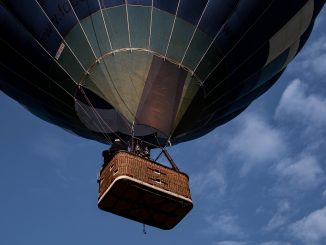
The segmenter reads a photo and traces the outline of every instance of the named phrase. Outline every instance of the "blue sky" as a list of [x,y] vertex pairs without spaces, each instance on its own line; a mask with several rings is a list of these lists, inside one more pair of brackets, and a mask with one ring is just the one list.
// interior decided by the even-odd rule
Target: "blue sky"
[[171,150],[171,154],[181,169],[189,174],[194,204],[194,210],[174,229],[168,232],[147,226],[147,235],[142,234],[142,225],[101,211],[97,207],[97,189],[96,176],[101,163],[101,151],[107,147],[96,142],[83,139],[68,133],[35,117],[14,101],[1,93],[0,98],[1,125],[0,130],[0,244],[16,245],[23,244],[40,244],[44,245],[61,244],[158,244],[257,245],[326,244],[326,85],[326,33],[324,29],[326,25],[326,13],[324,9],[317,20],[312,36],[302,51],[290,65],[285,73],[273,88],[253,103],[245,112],[229,123],[218,128],[208,135],[199,139],[176,146]]

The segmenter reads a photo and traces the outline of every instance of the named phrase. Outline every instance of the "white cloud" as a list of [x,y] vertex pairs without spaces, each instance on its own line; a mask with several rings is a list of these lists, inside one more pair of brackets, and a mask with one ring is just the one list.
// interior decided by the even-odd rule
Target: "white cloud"
[[239,241],[220,241],[213,244],[218,245],[244,245],[248,244],[247,242]]
[[214,197],[225,194],[226,188],[227,188],[227,184],[222,164],[216,164],[210,168],[205,171],[196,173],[191,175],[190,180],[190,181],[192,188],[193,194],[198,195],[203,194]]
[[302,190],[309,190],[314,188],[318,186],[325,181],[325,175],[323,170],[315,157],[310,155],[301,155],[296,161],[292,159],[287,159],[280,162],[276,167],[276,173],[285,180],[287,185]]
[[325,189],[322,194],[322,197],[325,198],[326,198],[326,189]]
[[287,223],[288,219],[283,215],[279,213],[276,213],[269,221],[267,225],[262,229],[269,232],[274,230],[280,227],[286,223]]
[[285,151],[286,147],[281,131],[274,128],[269,124],[265,120],[259,116],[255,114],[247,114],[241,122],[241,125],[235,134],[230,137],[231,138],[228,143],[228,153],[241,159],[245,162],[241,171],[243,175],[247,174],[252,167],[256,165],[265,163],[279,159]]
[[305,72],[303,73],[309,76],[316,75],[321,76],[321,77],[326,75],[326,36],[324,35],[307,46],[306,46],[298,56],[298,59],[294,62],[295,66],[291,66],[292,69],[294,69],[294,72],[301,72],[299,73]]
[[307,92],[307,87],[303,84],[301,80],[296,79],[287,87],[283,94],[279,104],[276,110],[276,118],[280,119],[285,118],[289,120],[298,119],[297,121],[302,123],[307,126],[311,125],[315,127],[317,126],[324,127],[326,123],[326,99],[314,94],[308,95]]
[[275,213],[264,228],[262,229],[265,231],[270,232],[282,226],[288,222],[288,217],[286,214],[290,209],[291,208],[290,203],[286,200],[282,200],[284,201],[280,201],[277,203],[278,207],[276,212]]
[[268,242],[264,242],[259,245],[291,245],[291,244],[287,242],[277,241],[266,241]]
[[279,201],[278,204],[278,211],[281,212],[286,212],[290,210],[291,208],[290,202],[286,200],[282,200],[284,201]]
[[265,211],[263,207],[258,207],[257,209],[256,207],[255,214],[257,215],[263,213]]
[[309,245],[326,244],[326,205],[325,207],[319,210],[317,210],[309,214],[309,215],[298,221],[289,226],[290,233],[297,239],[302,241],[305,244]]
[[240,238],[245,237],[245,233],[244,232],[238,223],[238,217],[235,216],[227,213],[226,214],[222,214],[218,216],[214,215],[210,215],[205,218],[209,225],[209,228],[205,231],[213,234],[217,234],[222,233],[223,235],[227,235]]

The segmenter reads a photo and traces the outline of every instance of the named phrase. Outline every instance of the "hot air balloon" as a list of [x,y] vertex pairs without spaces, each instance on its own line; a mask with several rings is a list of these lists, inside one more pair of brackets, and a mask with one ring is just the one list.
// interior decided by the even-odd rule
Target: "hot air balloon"
[[[0,89],[38,117],[82,137],[110,144],[117,140],[128,146],[124,154],[132,152],[137,158],[136,147],[142,144],[150,148],[161,147],[174,166],[173,171],[180,173],[165,150],[165,146],[172,145],[200,137],[234,118],[247,108],[251,102],[268,90],[278,79],[291,61],[301,49],[310,35],[315,20],[326,0],[143,0],[30,0],[24,1],[0,0],[1,43],[0,48]],[[163,218],[158,221],[145,221],[150,224],[159,226]],[[190,193],[184,191],[187,201],[190,206]],[[161,170],[154,169],[157,175],[162,176]],[[163,186],[161,180],[156,186]],[[143,147],[139,153],[145,153]],[[162,228],[172,228],[167,225]],[[183,175],[174,178],[180,179]]]

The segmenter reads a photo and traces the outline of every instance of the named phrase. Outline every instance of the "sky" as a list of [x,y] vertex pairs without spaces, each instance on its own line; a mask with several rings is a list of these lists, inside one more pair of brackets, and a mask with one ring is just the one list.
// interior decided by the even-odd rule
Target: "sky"
[[29,244],[55,245],[60,244],[96,245],[113,244],[157,244],[257,245],[326,245],[326,78],[326,14],[325,7],[318,18],[311,37],[302,51],[289,66],[275,86],[257,100],[243,113],[235,119],[201,138],[175,146],[170,152],[180,168],[189,175],[194,207],[187,217],[172,230],[166,231],[147,226],[147,235],[143,234],[143,228],[141,224],[102,211],[97,208],[97,190],[96,176],[102,162],[101,153],[107,146],[96,142],[80,138],[35,117],[15,101],[0,92],[0,244],[12,245]]

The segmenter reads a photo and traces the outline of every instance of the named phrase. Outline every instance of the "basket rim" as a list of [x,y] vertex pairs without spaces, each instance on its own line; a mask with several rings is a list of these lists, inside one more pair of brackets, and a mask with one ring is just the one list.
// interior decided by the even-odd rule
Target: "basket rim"
[[127,179],[138,184],[144,185],[148,187],[152,188],[165,193],[179,198],[182,199],[187,202],[192,204],[193,203],[191,198],[189,198],[164,189],[147,183],[137,179],[131,177],[126,175],[121,175],[114,179],[114,180],[103,193],[98,199],[98,205],[106,195],[114,185],[116,182],[122,179]]
[[139,159],[144,160],[148,162],[151,162],[152,164],[159,165],[159,166],[169,170],[171,170],[175,172],[183,175],[187,177],[187,178],[189,182],[189,175],[182,171],[178,171],[172,168],[162,164],[154,161],[150,159],[141,157],[138,155],[134,153],[128,151],[122,150],[118,150],[120,151],[116,151],[111,159],[107,164],[103,165],[103,169],[102,170],[112,162],[117,158],[120,156],[118,155],[124,155],[122,154],[130,155]]

